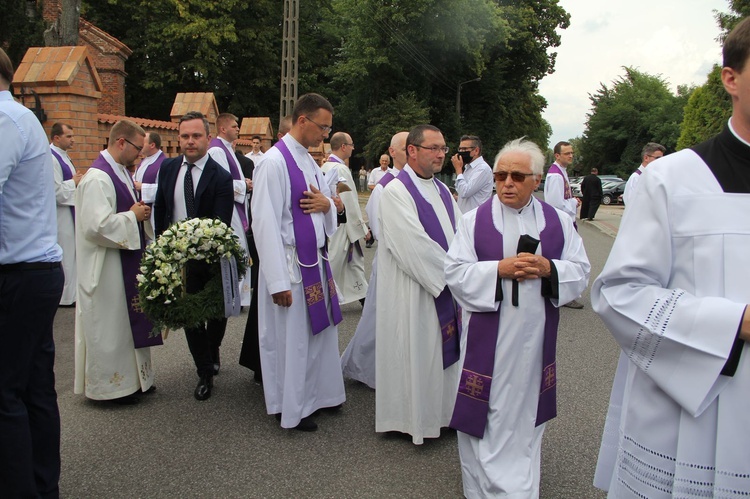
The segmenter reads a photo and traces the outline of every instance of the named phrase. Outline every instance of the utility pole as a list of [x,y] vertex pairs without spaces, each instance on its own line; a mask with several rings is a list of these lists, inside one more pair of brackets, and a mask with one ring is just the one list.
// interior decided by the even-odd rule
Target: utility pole
[[298,74],[297,70],[298,62],[298,34],[299,30],[298,26],[299,16],[299,0],[285,0],[284,7],[282,58],[279,120],[291,113],[297,97]]

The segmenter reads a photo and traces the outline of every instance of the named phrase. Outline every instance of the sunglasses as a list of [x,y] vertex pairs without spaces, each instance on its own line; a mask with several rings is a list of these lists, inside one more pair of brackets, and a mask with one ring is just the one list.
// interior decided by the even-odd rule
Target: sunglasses
[[493,173],[495,181],[505,182],[509,174],[512,180],[513,181],[519,183],[524,182],[528,177],[536,175],[533,173],[525,173],[514,171],[510,172],[504,171],[498,171]]

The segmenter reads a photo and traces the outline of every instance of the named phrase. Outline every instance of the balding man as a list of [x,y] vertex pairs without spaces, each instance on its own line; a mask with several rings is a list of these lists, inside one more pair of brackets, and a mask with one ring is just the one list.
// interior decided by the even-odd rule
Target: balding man
[[321,167],[331,193],[338,193],[346,209],[346,222],[340,224],[334,235],[330,238],[329,245],[330,264],[339,293],[339,303],[343,305],[358,300],[363,301],[367,293],[368,285],[365,275],[364,254],[361,245],[361,239],[365,238],[369,230],[362,215],[355,183],[346,162],[352,156],[354,144],[349,133],[337,132],[330,138],[331,152],[327,162]]
[[446,282],[464,312],[461,340],[461,375],[451,427],[457,429],[465,498],[504,497],[539,497],[541,443],[545,422],[556,416],[556,378],[555,349],[560,305],[578,296],[587,286],[590,267],[581,239],[568,215],[533,197],[533,192],[540,183],[545,157],[537,145],[522,138],[507,143],[495,159],[494,175],[497,195],[464,216],[445,260]]
[[[354,335],[343,353],[341,360],[344,376],[361,382],[374,389],[376,385],[375,364],[375,344],[377,256],[377,251],[373,258],[372,267],[368,290],[361,317]],[[378,238],[377,214],[380,197],[385,186],[396,177],[406,164],[405,144],[408,133],[404,131],[396,133],[392,138],[389,152],[394,164],[394,168],[389,170],[376,186],[370,196],[366,208],[370,222],[373,238]]]

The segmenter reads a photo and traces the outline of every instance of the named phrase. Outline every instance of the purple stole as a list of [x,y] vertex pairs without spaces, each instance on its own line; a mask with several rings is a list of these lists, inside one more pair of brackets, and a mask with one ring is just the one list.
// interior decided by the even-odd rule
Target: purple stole
[[345,164],[344,162],[340,160],[336,157],[332,155],[330,155],[327,161],[341,164]]
[[[139,272],[140,264],[144,248],[145,237],[142,223],[139,224],[141,247],[136,250],[119,249],[129,319],[135,348],[141,348],[164,344],[160,335],[152,335],[153,325],[139,307],[139,297],[136,276]],[[133,196],[135,192],[119,178],[105,158],[100,154],[90,167],[102,171],[110,177],[116,194],[116,205],[117,213],[128,212],[134,203]]]
[[[57,160],[61,168],[63,181],[71,180],[73,177],[70,169],[67,164],[63,159],[54,149],[50,148],[51,153]],[[71,213],[73,217],[73,221],[75,222],[75,206],[70,206]]]
[[[457,397],[450,427],[478,438],[482,438],[487,424],[491,386],[500,321],[501,302],[495,312],[472,313],[467,330],[467,342],[464,363],[461,374]],[[542,355],[542,376],[536,418],[536,427],[556,416],[556,341],[560,310],[553,306],[549,298],[544,298],[545,314],[544,337]],[[503,235],[495,228],[492,218],[492,198],[478,207],[474,231],[476,255],[479,261],[503,260]],[[542,255],[549,260],[560,259],[564,244],[563,230],[555,208],[541,201],[546,226],[540,234]]]
[[[456,306],[447,284],[440,295],[434,299],[442,336],[443,352],[443,368],[445,369],[459,360],[460,354],[459,336],[461,327],[460,308]],[[416,205],[419,218],[427,235],[447,252],[449,248],[443,229],[432,205],[425,200],[408,173],[402,171],[396,179],[402,182],[412,197]],[[442,201],[449,216],[454,232],[456,228],[455,214],[453,210],[451,194],[441,182],[436,182],[433,178],[433,182],[438,189]]]
[[[142,178],[142,183],[148,184],[152,184],[156,183],[156,178],[160,169],[160,167],[164,160],[165,156],[162,152],[158,152],[159,158],[151,164],[147,166],[146,170]],[[146,203],[151,207],[154,203]]]
[[[244,179],[237,164],[235,154],[229,151],[220,138],[215,138],[210,141],[209,147],[220,147],[224,152],[228,162],[233,180],[240,180]],[[247,218],[246,209],[244,203],[235,202],[235,207],[242,223],[243,229],[247,233],[249,226]]]
[[[381,185],[384,189],[385,188],[387,184],[396,178],[397,177],[390,173],[387,173],[387,174],[383,176],[379,182],[378,181],[377,185]],[[450,214],[450,209],[449,212]]]
[[553,174],[559,174],[563,178],[564,184],[564,199],[570,199],[572,196],[572,192],[568,182],[567,178],[562,171],[558,165],[553,163],[548,170],[548,174],[552,173]]
[[[308,312],[311,322],[312,334],[316,335],[332,325],[330,321],[324,296],[323,284],[320,277],[320,271],[318,267],[319,258],[314,225],[311,215],[304,212],[300,205],[300,201],[305,197],[303,193],[309,189],[304,174],[297,164],[292,154],[283,140],[279,140],[274,146],[280,151],[285,161],[290,181],[293,226],[296,244],[296,248]],[[328,260],[324,259],[325,270],[333,320],[333,325],[340,323],[342,318],[335,285]]]
[[642,170],[641,172],[640,168],[639,168],[635,170],[635,173],[638,175],[642,175]]

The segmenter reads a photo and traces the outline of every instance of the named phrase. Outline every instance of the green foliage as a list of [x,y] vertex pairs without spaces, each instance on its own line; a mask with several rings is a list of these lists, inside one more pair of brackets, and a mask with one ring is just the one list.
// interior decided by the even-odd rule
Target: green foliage
[[726,13],[715,12],[715,17],[719,26],[723,32],[719,40],[723,42],[723,41],[730,31],[744,18],[750,16],[750,0],[729,0],[729,7],[732,12]]
[[14,67],[17,67],[29,47],[42,46],[44,26],[38,4],[30,7],[26,0],[9,0],[4,3],[0,17],[0,45],[9,57]]
[[408,131],[414,126],[427,122],[429,118],[429,110],[424,102],[418,99],[414,92],[409,92],[383,102],[372,110],[366,134],[367,144],[364,149],[366,157],[377,157],[381,154],[386,153],[393,135],[399,131]]
[[721,69],[720,65],[715,65],[704,85],[696,89],[690,97],[684,111],[684,119],[681,126],[681,133],[676,146],[677,150],[689,147],[704,141],[720,132],[726,124],[732,113],[731,97],[726,92],[721,81]]
[[662,77],[650,75],[629,67],[624,67],[625,75],[614,81],[610,87],[603,84],[596,93],[590,96],[592,110],[587,116],[587,122],[581,144],[582,165],[585,172],[595,166],[603,173],[608,174],[615,171],[631,171],[639,165],[641,148],[648,142],[656,142],[665,146],[668,150],[674,150],[679,136],[684,107],[689,97],[690,89],[681,86],[677,95],[672,94]]

